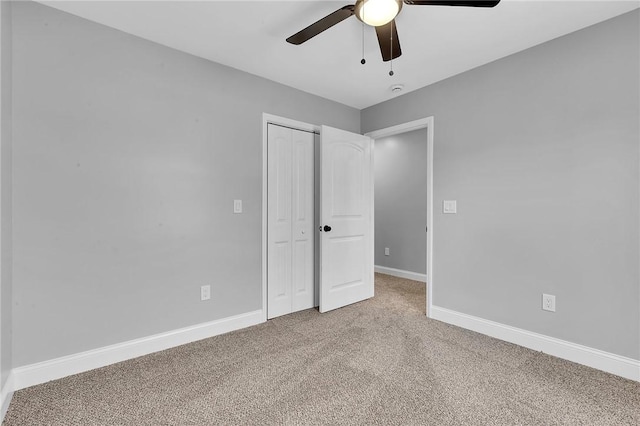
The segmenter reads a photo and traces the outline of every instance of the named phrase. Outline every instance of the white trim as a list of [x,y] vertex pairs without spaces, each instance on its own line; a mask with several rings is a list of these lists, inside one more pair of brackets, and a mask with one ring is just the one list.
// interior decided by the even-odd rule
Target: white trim
[[581,345],[544,335],[476,317],[433,305],[431,318],[438,320],[525,347],[580,364],[594,368],[632,380],[640,381],[640,361]]
[[12,390],[19,390],[31,386],[134,358],[236,330],[264,322],[264,315],[262,310],[255,311],[154,335],[54,359],[12,369],[14,386]]
[[431,312],[433,304],[433,235],[434,231],[433,220],[433,193],[434,183],[433,179],[434,157],[434,116],[428,117],[374,131],[365,134],[373,139],[377,139],[385,137],[408,132],[424,128],[427,130],[427,216],[426,220],[427,224],[426,240],[427,246],[427,257],[426,261],[427,265],[426,284],[426,317],[432,318]]
[[267,182],[268,170],[267,145],[268,139],[268,124],[274,124],[310,132],[319,133],[322,127],[310,124],[266,113],[263,113],[262,118],[262,219],[262,306],[263,322],[267,320],[267,259],[268,247],[267,234],[268,220],[267,212],[268,190]]
[[374,268],[375,272],[393,276],[422,282],[427,283],[427,275],[414,272],[387,267],[376,265]]
[[364,135],[368,136],[374,139],[377,139],[417,130],[428,127],[429,125],[433,125],[433,116],[428,117],[401,124],[369,132]]
[[[319,133],[321,129],[321,126],[311,124],[295,120],[266,113],[263,113],[263,129],[266,130],[266,125],[270,123],[273,124],[288,127],[299,130],[310,132]],[[263,135],[263,143],[265,140],[266,135]]]
[[3,421],[7,412],[14,393],[14,379],[13,372],[10,372],[8,377],[4,385],[0,391],[0,423]]
[[433,304],[433,254],[434,228],[433,221],[434,173],[434,116],[426,118],[427,134],[427,233],[427,261],[426,265],[427,279],[426,291],[427,295],[426,314],[430,318]]

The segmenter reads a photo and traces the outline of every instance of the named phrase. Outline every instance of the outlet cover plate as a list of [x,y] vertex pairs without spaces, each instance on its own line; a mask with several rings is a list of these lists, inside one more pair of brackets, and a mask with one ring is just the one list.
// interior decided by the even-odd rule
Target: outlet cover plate
[[211,286],[209,285],[204,285],[202,286],[201,287],[201,301],[209,300],[211,297]]
[[556,304],[555,295],[543,294],[542,297],[542,309],[547,311],[554,312],[556,311]]

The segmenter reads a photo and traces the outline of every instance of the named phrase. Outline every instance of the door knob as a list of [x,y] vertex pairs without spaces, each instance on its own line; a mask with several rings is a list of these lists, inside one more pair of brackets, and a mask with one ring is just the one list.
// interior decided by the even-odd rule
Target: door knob
[[325,225],[323,228],[324,231],[326,232],[330,232],[332,228],[330,227],[332,226]]

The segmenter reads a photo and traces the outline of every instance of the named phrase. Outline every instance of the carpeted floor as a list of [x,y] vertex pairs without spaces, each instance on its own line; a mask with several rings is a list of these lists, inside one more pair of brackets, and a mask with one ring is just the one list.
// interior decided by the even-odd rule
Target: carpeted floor
[[422,283],[376,274],[376,295],[373,299],[321,315],[313,309],[281,317],[256,326],[19,391],[14,394],[4,425],[221,425],[243,424],[452,425],[543,425],[566,424],[608,425],[640,425],[640,384],[429,319],[425,317],[425,289]]

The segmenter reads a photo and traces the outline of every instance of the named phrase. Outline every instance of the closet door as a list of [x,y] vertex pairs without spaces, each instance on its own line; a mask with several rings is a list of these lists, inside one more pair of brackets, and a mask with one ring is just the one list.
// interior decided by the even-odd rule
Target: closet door
[[268,124],[268,177],[268,194],[267,265],[268,319],[314,306],[314,134],[270,124]]

